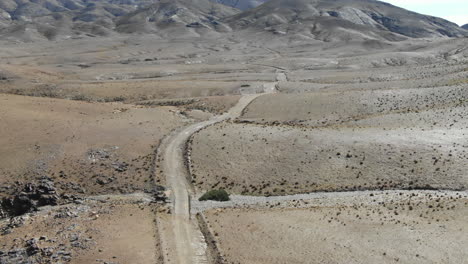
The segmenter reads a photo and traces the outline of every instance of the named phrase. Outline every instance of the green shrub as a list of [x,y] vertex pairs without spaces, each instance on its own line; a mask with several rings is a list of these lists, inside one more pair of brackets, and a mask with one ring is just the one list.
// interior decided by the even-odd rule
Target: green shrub
[[208,200],[217,201],[228,201],[230,200],[229,195],[225,190],[219,189],[221,190],[211,190],[207,192],[199,198],[199,201],[204,201]]

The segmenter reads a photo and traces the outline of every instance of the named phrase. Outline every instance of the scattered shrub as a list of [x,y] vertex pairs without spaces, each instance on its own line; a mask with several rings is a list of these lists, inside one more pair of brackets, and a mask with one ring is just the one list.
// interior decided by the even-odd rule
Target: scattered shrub
[[115,97],[108,97],[104,98],[104,101],[107,102],[122,102],[126,100],[127,99],[123,96],[117,96]]
[[205,200],[219,201],[223,202],[224,201],[228,201],[230,200],[229,195],[225,190],[219,189],[221,190],[211,190],[207,192],[199,198],[199,201],[207,201]]
[[78,95],[73,95],[71,98],[71,100],[80,101],[91,101],[91,99],[85,95],[81,94],[76,94]]

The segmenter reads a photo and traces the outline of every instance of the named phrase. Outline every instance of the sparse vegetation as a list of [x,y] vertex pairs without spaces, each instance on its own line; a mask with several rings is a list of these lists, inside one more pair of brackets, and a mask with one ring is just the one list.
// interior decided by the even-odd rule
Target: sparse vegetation
[[199,201],[205,201],[209,200],[216,201],[224,202],[225,201],[229,201],[230,199],[229,195],[225,190],[221,189],[219,190],[211,190],[207,192],[199,198]]
[[79,95],[75,95],[71,97],[72,100],[79,101],[91,101],[91,99],[85,95],[81,94],[77,94]]
[[[447,34],[457,34],[459,27],[416,17],[417,25],[410,25],[388,9],[393,7],[373,3],[371,8],[363,1],[289,0],[274,1],[246,13],[205,0],[151,1],[101,1],[92,9],[81,0],[54,1],[55,7],[43,1],[26,0],[5,6],[13,21],[1,21],[0,78],[0,199],[7,197],[0,207],[0,263],[90,262],[159,263],[166,257],[192,263],[195,252],[200,261],[261,264],[317,262],[340,263],[413,262],[417,259],[437,263],[461,263],[466,258],[467,228],[467,168],[468,91],[466,39],[442,38],[439,29],[447,28]],[[394,33],[413,28],[423,31],[405,33],[431,35],[435,38],[410,39]],[[239,7],[246,1],[259,3],[267,0],[219,0]],[[54,186],[37,184],[37,176],[47,176]],[[186,191],[200,194],[192,199],[214,202],[189,202]],[[51,205],[45,210],[34,211],[41,205]],[[179,221],[197,215],[197,221]],[[170,192],[172,203],[163,203]],[[131,243],[134,248],[118,251]]]

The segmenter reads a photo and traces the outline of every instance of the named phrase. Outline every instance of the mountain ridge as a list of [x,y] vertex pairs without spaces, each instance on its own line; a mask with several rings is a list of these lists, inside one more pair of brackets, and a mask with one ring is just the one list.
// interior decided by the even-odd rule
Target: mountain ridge
[[199,36],[203,34],[198,31],[212,32],[226,32],[230,29],[219,21],[223,18],[234,15],[240,10],[205,0],[161,0],[148,6],[144,9],[140,9],[118,18],[116,22],[116,31],[123,33],[148,33],[161,34],[165,37],[170,37],[170,34],[174,34],[174,28],[178,34],[189,36]]
[[214,2],[221,3],[219,4],[227,5],[232,7],[237,8],[244,11],[249,9],[254,8],[268,1],[269,0],[211,0]]
[[[307,27],[314,30],[318,25],[314,22],[326,21],[320,24],[324,27],[333,28],[340,27],[340,20],[344,20],[356,25],[363,25],[368,27],[373,30],[384,30],[407,37],[413,38],[436,37],[462,37],[465,33],[454,23],[437,17],[427,16],[403,9],[384,2],[369,0],[357,0],[353,1],[341,0],[270,0],[270,1],[258,7],[239,14],[229,19],[230,24],[235,28],[255,27],[259,28],[278,27],[288,27],[284,25],[288,25],[301,23],[300,27]],[[354,29],[350,25],[348,29]],[[305,21],[310,24],[304,24]]]
[[195,37],[216,37],[226,33],[240,34],[244,37],[255,37],[251,34],[243,34],[246,30],[256,34],[286,35],[294,37],[324,41],[373,40],[398,41],[409,38],[459,37],[466,36],[468,32],[457,25],[443,19],[419,14],[383,2],[371,0],[269,0],[190,0],[160,0],[156,2],[145,0],[99,0],[95,1],[83,0],[3,0],[0,4],[0,35],[3,39],[29,42],[40,40],[57,40],[78,37],[94,37],[124,34],[155,34],[164,38]]

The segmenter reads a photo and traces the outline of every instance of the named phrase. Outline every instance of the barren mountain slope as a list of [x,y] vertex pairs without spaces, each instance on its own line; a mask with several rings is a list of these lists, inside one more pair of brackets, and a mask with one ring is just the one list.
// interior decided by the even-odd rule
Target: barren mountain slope
[[[455,24],[439,18],[421,15],[380,1],[368,0],[347,1],[343,0],[272,0],[256,8],[227,19],[234,28],[241,29],[251,28],[266,29],[280,34],[293,33],[311,36],[323,40],[365,38],[371,38],[395,40],[403,36],[415,38],[448,36],[453,38],[467,34]],[[387,34],[391,32],[398,35]]]
[[[0,3],[0,33],[4,38],[17,39],[24,41],[53,40],[81,36],[106,36],[114,34],[116,30],[120,33],[138,33],[145,32],[158,33],[167,37],[196,36],[201,33],[209,32],[213,30],[224,31],[229,30],[219,22],[220,18],[237,14],[239,10],[223,5],[214,3],[207,0],[197,0],[193,1],[183,0],[170,1],[166,0],[156,2],[143,0],[125,1],[106,0],[90,2],[79,0],[59,1],[47,0],[18,2],[8,0]],[[171,29],[169,33],[163,35],[162,31]]]
[[246,29],[257,34],[239,34],[244,39],[259,39],[258,32],[289,36],[303,40],[336,41],[367,40],[372,39],[398,41],[406,38],[445,37],[457,37],[467,35],[467,32],[455,24],[439,18],[417,14],[382,2],[371,0],[358,0],[354,1],[336,0],[331,1],[317,0],[273,0],[257,6],[266,1],[202,0],[164,0],[155,2],[146,0],[103,0],[90,2],[83,0],[54,1],[56,0],[21,1],[5,0],[0,3],[0,36],[6,39],[28,42],[40,40],[55,40],[82,37],[107,36],[125,33],[150,33],[166,38],[203,37],[219,37],[221,33],[231,32],[233,28],[242,32]]
[[220,19],[228,16],[231,16],[239,12],[239,10],[223,5],[214,3],[207,0],[162,0],[146,8],[127,15],[118,20],[116,24],[117,31],[126,33],[145,32],[151,32],[173,38],[182,36],[186,34],[190,36],[196,36],[207,31],[227,31],[230,29],[219,22]]
[[81,35],[96,36],[102,36],[111,34],[114,26],[113,20],[118,17],[133,11],[143,6],[147,5],[149,1],[142,0],[128,1],[114,1],[110,0],[95,1],[91,2],[79,0],[55,1],[51,0],[29,1],[17,1],[7,0],[0,3],[0,22],[0,33],[4,39],[20,40],[22,41],[53,40]]
[[247,10],[258,6],[268,1],[269,0],[213,0],[211,1],[226,5],[243,10]]

